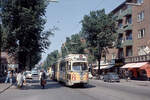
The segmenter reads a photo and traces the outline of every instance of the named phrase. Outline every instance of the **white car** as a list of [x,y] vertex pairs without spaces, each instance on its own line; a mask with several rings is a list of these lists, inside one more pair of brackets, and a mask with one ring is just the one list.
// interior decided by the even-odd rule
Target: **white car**
[[26,75],[26,79],[32,79],[32,76],[31,71],[27,71],[24,73],[26,73],[25,77]]

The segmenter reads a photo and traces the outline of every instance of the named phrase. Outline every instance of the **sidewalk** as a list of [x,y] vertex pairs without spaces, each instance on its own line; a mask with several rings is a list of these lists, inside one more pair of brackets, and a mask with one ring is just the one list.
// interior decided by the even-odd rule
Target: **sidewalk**
[[4,92],[5,90],[9,89],[12,85],[9,83],[5,84],[7,83],[0,83],[0,94]]
[[[9,83],[4,83],[6,78],[7,77],[1,77],[0,80],[0,94],[4,92],[5,90],[9,89],[12,85]],[[14,84],[15,82],[15,77],[12,77],[12,80]]]
[[128,85],[131,85],[129,86],[133,85],[136,86],[134,85],[139,86],[146,86],[150,87],[150,81],[146,81],[134,80],[130,80],[126,81],[125,79],[121,79],[120,82],[121,83]]

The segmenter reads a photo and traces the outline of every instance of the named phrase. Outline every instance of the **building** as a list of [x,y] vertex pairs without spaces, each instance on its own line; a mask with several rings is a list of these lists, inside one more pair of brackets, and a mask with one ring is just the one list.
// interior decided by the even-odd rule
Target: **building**
[[[112,11],[113,14],[116,19],[117,23],[118,30],[117,31],[118,36],[116,46],[117,44],[117,47],[109,50],[110,53],[107,56],[107,60],[116,59],[118,60],[121,59],[123,60],[119,60],[124,62],[118,62],[117,64],[119,65],[118,63],[122,63],[120,65],[119,67],[121,67],[123,63],[124,63],[126,67],[125,68],[137,74],[134,76],[138,77],[141,72],[137,72],[139,71],[141,67],[147,66],[147,68],[149,68],[150,58],[150,16],[150,0],[127,0],[124,2]],[[149,74],[150,73],[150,69],[145,69],[145,73]],[[150,77],[150,75],[146,75],[149,77]],[[142,66],[137,66],[137,65],[141,65]]]
[[1,52],[0,55],[1,55],[0,58],[1,62],[0,69],[0,77],[2,77],[6,75],[7,70],[10,70],[8,69],[12,70],[16,70],[18,68],[18,64],[16,59],[12,56],[10,55],[6,52]]

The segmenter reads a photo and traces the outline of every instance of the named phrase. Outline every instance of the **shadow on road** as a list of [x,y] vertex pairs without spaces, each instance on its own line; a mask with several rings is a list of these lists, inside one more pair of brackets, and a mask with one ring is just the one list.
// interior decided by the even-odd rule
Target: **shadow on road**
[[[32,80],[27,80],[27,84],[31,84],[29,85],[27,85],[20,89],[23,90],[35,90],[33,89],[37,90],[40,89],[41,91],[42,87],[40,85],[39,80],[34,80],[30,81]],[[50,89],[55,88],[59,88],[64,87],[62,85],[58,84],[58,83],[51,80],[47,80],[47,83],[44,89]]]
[[[20,89],[21,90],[41,90],[42,88],[40,85],[39,80],[27,80],[27,84],[29,84],[25,86]],[[47,85],[46,83],[45,89],[49,89],[58,88],[64,87],[66,86],[62,83],[59,83],[52,80],[47,80]],[[77,84],[75,85],[67,88],[78,89],[84,89],[91,88],[95,88],[96,86],[89,84],[82,86],[84,85]]]
[[82,86],[84,85],[77,84],[75,85],[70,87],[70,88],[75,89],[84,89],[91,88],[95,88],[97,86],[89,84]]

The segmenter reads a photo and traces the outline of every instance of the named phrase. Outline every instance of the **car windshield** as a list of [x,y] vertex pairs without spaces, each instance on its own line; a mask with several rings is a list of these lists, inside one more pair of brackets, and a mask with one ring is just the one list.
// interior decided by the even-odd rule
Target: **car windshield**
[[118,75],[114,74],[111,74],[111,77],[114,78],[118,78]]
[[80,71],[87,70],[87,64],[83,62],[75,62],[74,64],[73,62],[72,70],[75,71]]
[[27,74],[31,74],[31,72],[26,72]]

